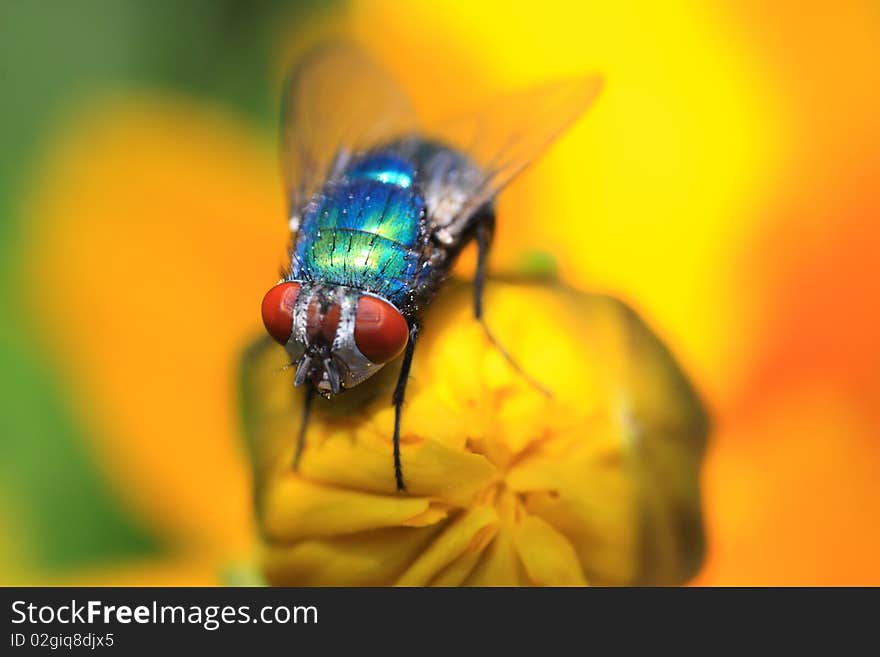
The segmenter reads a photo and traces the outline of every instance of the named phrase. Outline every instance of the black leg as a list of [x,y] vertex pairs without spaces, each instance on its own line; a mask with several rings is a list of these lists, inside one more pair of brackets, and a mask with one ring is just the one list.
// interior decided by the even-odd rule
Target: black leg
[[477,265],[474,283],[474,309],[475,317],[481,324],[488,339],[501,354],[512,368],[529,384],[547,397],[551,397],[552,393],[526,372],[498,341],[491,332],[483,316],[482,300],[486,274],[486,260],[491,243],[492,231],[494,227],[494,214],[487,213],[484,218],[480,218],[476,226],[477,258]]
[[392,402],[395,408],[395,418],[393,438],[393,449],[396,486],[398,491],[405,491],[400,454],[400,433],[401,413],[415,346],[419,328],[417,323],[413,322],[410,327],[408,340],[398,378],[392,398]]
[[305,387],[305,393],[302,417],[297,442],[293,463],[293,469],[297,470],[298,466],[305,442],[305,437],[311,408],[315,393],[315,388],[311,383],[307,383]]
[[474,295],[473,299],[475,316],[484,326],[482,314],[482,299],[486,273],[487,257],[491,243],[494,226],[494,214],[490,212],[485,212],[478,217],[476,226],[477,260],[473,291]]

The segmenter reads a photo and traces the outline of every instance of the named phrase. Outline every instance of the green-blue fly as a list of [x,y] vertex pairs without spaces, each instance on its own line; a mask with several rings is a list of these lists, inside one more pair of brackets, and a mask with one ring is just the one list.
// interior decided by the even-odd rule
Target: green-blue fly
[[404,354],[392,401],[396,411],[393,441],[395,479],[398,490],[405,489],[399,447],[401,411],[422,312],[438,290],[463,246],[476,239],[478,262],[474,285],[474,313],[494,343],[482,314],[482,289],[495,218],[494,197],[593,103],[602,84],[596,75],[554,83],[496,100],[489,109],[433,126],[419,125],[405,95],[392,78],[359,49],[345,44],[320,47],[295,68],[286,86],[282,114],[282,148],[292,241],[289,265],[281,281],[266,294],[261,309],[269,335],[285,347],[296,367],[294,385],[306,387],[306,400],[295,457],[295,466],[303,447],[310,405],[315,392],[329,398],[363,382],[388,362]]

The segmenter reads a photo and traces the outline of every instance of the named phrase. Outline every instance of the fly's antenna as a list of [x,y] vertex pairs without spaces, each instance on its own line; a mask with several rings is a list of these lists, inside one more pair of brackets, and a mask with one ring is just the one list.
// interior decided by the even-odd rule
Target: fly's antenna
[[315,393],[315,388],[310,382],[305,389],[305,394],[302,417],[298,435],[296,449],[293,461],[293,469],[297,470],[301,456],[305,443],[305,439],[311,408]]

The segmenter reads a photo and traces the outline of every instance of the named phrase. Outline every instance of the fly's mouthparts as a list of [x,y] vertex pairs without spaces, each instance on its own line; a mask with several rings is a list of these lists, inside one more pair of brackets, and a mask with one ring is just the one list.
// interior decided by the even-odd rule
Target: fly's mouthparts
[[[315,367],[316,358],[321,358],[320,354],[313,356],[306,353],[298,363],[294,380],[294,386],[299,387],[311,378],[315,386],[323,394],[327,393],[338,394],[342,391],[342,378],[338,364],[327,354],[321,360],[319,365]],[[319,373],[320,380],[314,380]]]
[[298,366],[294,380],[294,386],[298,387],[304,383],[308,377],[311,371],[312,358],[308,355],[304,355]]

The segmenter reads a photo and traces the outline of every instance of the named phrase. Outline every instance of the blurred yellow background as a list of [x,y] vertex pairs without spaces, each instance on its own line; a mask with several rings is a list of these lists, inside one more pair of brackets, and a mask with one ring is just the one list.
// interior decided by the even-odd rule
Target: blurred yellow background
[[607,84],[592,112],[502,196],[493,269],[509,269],[527,249],[554,253],[563,279],[583,289],[615,294],[634,306],[674,351],[705,401],[715,425],[703,476],[709,554],[695,584],[880,584],[880,439],[880,226],[880,10],[875,3],[611,3],[587,8],[571,3],[339,2],[334,4],[265,2],[88,2],[76,4],[4,3],[0,8],[0,73],[11,90],[0,107],[0,229],[2,233],[2,413],[4,429],[0,507],[0,583],[207,584],[247,580],[253,540],[249,478],[240,438],[235,378],[239,352],[260,330],[258,303],[283,262],[287,238],[275,139],[280,88],[286,62],[326,35],[347,35],[375,54],[400,80],[424,118],[435,118],[516,87],[564,75],[598,71]]

